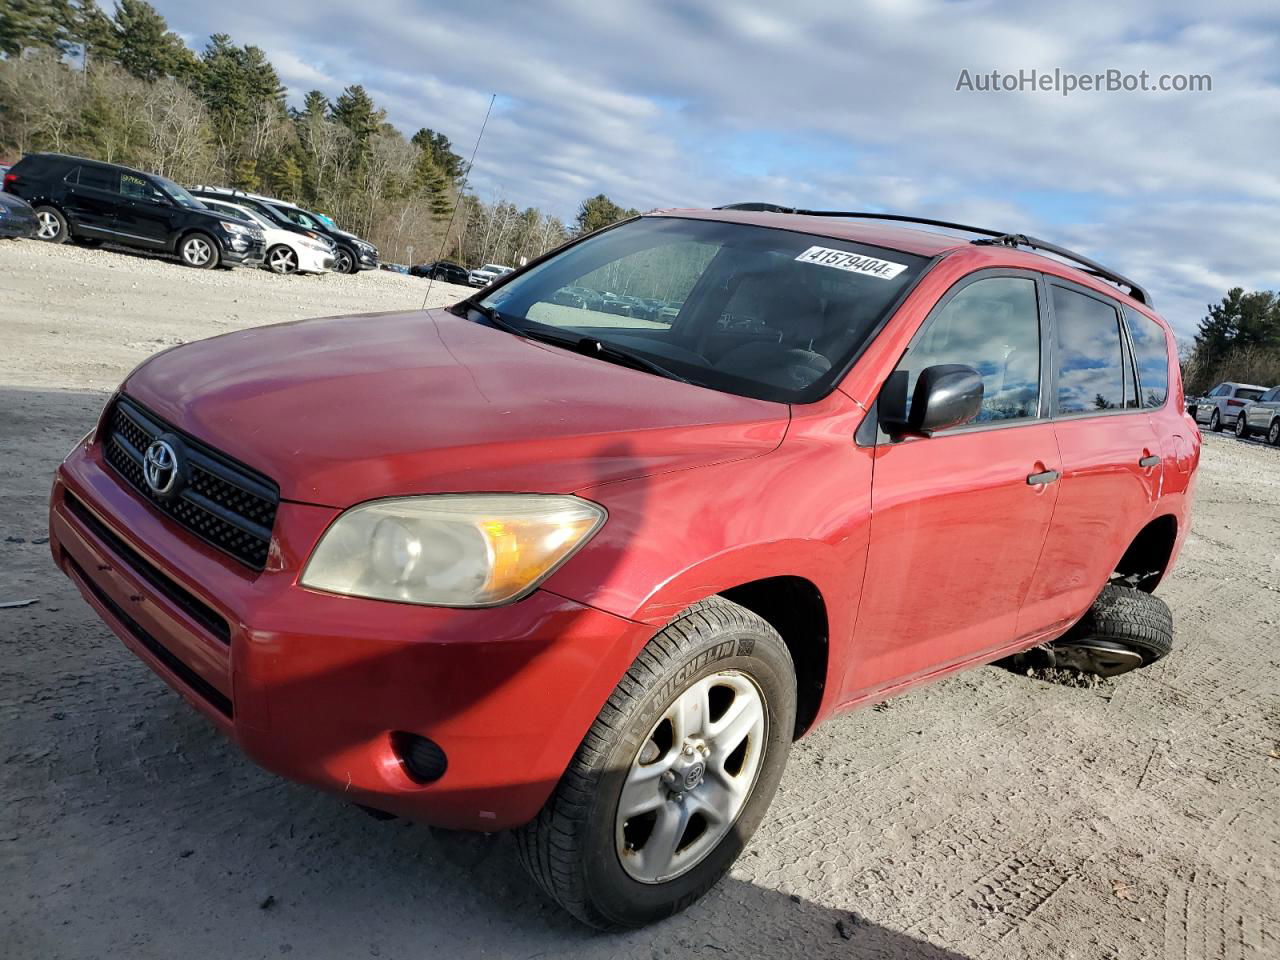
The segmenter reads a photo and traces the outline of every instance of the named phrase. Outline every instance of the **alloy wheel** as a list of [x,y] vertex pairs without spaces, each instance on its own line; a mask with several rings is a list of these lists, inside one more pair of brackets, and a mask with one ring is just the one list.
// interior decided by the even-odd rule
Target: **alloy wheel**
[[1235,428],[1235,433],[1238,438],[1246,438],[1248,434],[1247,424],[1243,413],[1237,417]]
[[751,793],[761,766],[767,731],[766,711],[761,691],[749,676],[739,671],[724,671],[698,680],[675,699],[641,745],[632,762],[618,802],[615,830],[617,855],[625,871],[636,881],[653,884],[668,881],[687,872],[707,856],[732,828]]
[[335,255],[335,267],[338,272],[344,273],[348,273],[352,272],[353,261],[350,254],[344,249],[340,248]]
[[200,237],[192,237],[185,242],[182,247],[182,256],[187,263],[193,266],[202,266],[208,263],[212,257],[213,251],[209,242]]
[[1280,445],[1280,419],[1271,423],[1268,433],[1268,440],[1271,445]]
[[293,250],[284,246],[279,246],[274,249],[269,256],[268,263],[272,271],[281,274],[289,274],[297,271],[297,259]]
[[56,215],[50,211],[42,210],[36,214],[38,227],[37,232],[37,238],[41,240],[52,240],[58,237],[61,231],[61,226]]

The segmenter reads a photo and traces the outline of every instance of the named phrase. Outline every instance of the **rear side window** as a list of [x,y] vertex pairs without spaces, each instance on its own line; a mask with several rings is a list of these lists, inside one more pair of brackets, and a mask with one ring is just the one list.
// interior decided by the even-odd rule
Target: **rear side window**
[[1056,285],[1051,285],[1057,338],[1057,409],[1060,415],[1102,411],[1123,408],[1125,395],[1125,353],[1116,309],[1105,301]]
[[79,168],[78,181],[79,186],[113,192],[118,192],[119,186],[119,175],[114,171],[107,169],[87,165],[83,165]]
[[1126,308],[1125,313],[1139,378],[1142,406],[1150,408],[1162,406],[1167,398],[1169,354],[1165,332],[1159,324],[1134,310]]
[[922,337],[912,346],[895,372],[905,381],[907,408],[922,370],[932,365],[957,363],[974,367],[983,378],[984,395],[977,421],[1003,421],[1038,417],[1039,410],[1040,374],[1040,330],[1036,281],[1023,277],[988,277],[965,286],[932,317]]

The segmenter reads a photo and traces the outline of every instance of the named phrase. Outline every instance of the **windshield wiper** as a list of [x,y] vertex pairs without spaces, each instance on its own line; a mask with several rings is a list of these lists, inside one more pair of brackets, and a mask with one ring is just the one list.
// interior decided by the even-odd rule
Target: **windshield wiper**
[[684,383],[693,383],[689,379],[653,361],[646,357],[590,337],[576,338],[576,342],[566,339],[565,344],[585,355],[599,357],[600,359],[652,373]]
[[518,326],[507,319],[494,308],[479,302],[468,302],[467,306],[481,315],[493,326],[508,333],[572,350],[583,355],[590,356],[686,383],[694,382],[641,355],[601,341],[592,337],[555,333]]
[[467,302],[466,307],[477,312],[496,328],[521,337],[528,337],[529,333],[525,329],[514,324],[508,320],[494,308],[479,302]]

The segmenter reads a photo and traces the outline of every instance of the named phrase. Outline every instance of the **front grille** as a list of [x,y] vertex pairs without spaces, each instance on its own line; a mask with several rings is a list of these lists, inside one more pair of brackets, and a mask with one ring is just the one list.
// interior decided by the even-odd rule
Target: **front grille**
[[[200,538],[258,572],[265,566],[280,494],[274,482],[165,423],[126,396],[118,398],[108,418],[108,430],[104,442],[105,458],[129,484],[160,511]],[[153,492],[144,479],[143,463],[146,450],[160,436],[166,436],[174,447],[181,467],[176,492],[163,497]]]

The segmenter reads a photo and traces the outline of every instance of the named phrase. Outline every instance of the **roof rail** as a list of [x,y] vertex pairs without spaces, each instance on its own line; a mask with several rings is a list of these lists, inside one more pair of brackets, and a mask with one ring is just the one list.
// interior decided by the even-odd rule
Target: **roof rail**
[[925,225],[979,234],[981,238],[970,241],[975,244],[1020,247],[1047,252],[1079,265],[1086,273],[1126,288],[1133,299],[1150,306],[1152,301],[1148,292],[1134,281],[1094,261],[1064,247],[1023,234],[1019,234],[941,220],[904,215],[870,212],[814,210],[787,207],[765,202],[745,202],[722,206],[714,209],[743,211],[784,213],[806,216],[877,220]]

